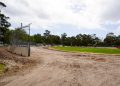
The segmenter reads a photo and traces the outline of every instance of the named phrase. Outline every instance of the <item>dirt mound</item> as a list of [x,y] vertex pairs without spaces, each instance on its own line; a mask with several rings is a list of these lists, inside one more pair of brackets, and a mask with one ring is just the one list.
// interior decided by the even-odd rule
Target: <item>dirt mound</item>
[[2,63],[6,65],[6,67],[3,75],[6,74],[8,75],[13,73],[16,72],[20,71],[21,70],[25,69],[30,66],[35,65],[36,61],[35,63],[35,60],[30,59],[26,57],[24,57],[18,56],[9,52],[4,48],[0,48],[0,63]]
[[86,58],[87,60],[91,60],[99,62],[113,62],[109,59],[103,58],[92,57],[90,58]]
[[104,58],[97,58],[99,59],[95,59],[95,61],[105,62],[108,61]]
[[14,61],[18,63],[26,64],[34,62],[34,61],[28,58],[23,57],[15,55],[16,54],[12,54],[4,49],[0,49],[0,59],[5,60],[10,60]]

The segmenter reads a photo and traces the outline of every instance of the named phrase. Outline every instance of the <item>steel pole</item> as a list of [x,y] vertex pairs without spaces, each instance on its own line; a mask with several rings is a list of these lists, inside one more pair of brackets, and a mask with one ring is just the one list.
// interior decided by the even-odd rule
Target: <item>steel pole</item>
[[28,44],[28,56],[30,56],[30,50],[31,52],[30,47],[30,23],[29,26],[29,36],[28,41],[29,39]]

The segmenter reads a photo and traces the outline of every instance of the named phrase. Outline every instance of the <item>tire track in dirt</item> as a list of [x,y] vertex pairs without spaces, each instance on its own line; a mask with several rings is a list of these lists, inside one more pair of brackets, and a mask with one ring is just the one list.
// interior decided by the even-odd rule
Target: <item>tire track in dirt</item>
[[[99,55],[89,54],[91,55],[86,54],[82,54],[62,52],[45,49],[40,47],[41,48],[36,47],[32,47],[32,54],[30,58],[35,60],[38,62],[36,67],[27,74],[20,76],[15,77],[7,84],[4,86],[120,86],[120,82],[119,84],[120,78],[120,56],[103,55]],[[8,80],[9,81],[8,77],[7,77],[2,80],[4,81]]]

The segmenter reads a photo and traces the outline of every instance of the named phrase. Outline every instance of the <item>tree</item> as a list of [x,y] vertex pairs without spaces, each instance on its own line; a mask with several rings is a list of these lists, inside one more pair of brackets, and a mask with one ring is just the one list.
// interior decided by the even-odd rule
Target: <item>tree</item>
[[76,37],[76,45],[78,46],[82,46],[82,34],[78,34]]
[[50,35],[49,38],[51,46],[52,45],[56,45],[60,44],[60,37],[56,35]]
[[96,47],[97,46],[101,43],[101,40],[95,35],[97,34],[93,34],[91,35],[92,41],[92,46]]
[[64,47],[66,39],[67,35],[68,34],[65,33],[61,34],[61,43]]
[[91,35],[84,34],[82,35],[81,36],[82,41],[81,39],[82,42],[80,43],[84,46],[86,46],[90,45],[88,46],[92,45],[93,40],[91,36]]
[[113,45],[117,46],[120,46],[120,36],[119,34],[116,38],[115,36],[115,44]]
[[[12,43],[19,44],[27,43],[29,40],[29,36],[24,29],[19,29],[21,28],[13,30],[7,29],[7,30],[4,36],[5,42],[5,43],[9,44],[10,43],[14,44]],[[31,39],[33,40],[31,41],[35,40],[31,38],[34,38],[31,36],[30,39]]]
[[7,30],[4,36],[5,41],[4,42],[8,44],[10,44],[10,43],[14,30],[7,29]]
[[49,35],[50,37],[50,31],[49,30],[45,30],[44,36],[47,38]]
[[0,4],[1,6],[6,7],[6,5],[2,2],[0,2]]
[[4,29],[8,29],[6,28],[10,27],[11,24],[7,21],[9,18],[10,17],[6,17],[4,14],[0,13],[0,21],[1,19],[0,23],[0,27]]
[[70,36],[70,46],[76,46],[76,37],[72,36],[71,38]]
[[42,43],[42,38],[41,34],[35,34],[34,37],[34,42],[37,43]]
[[51,35],[49,30],[45,30],[45,33],[42,35],[44,35],[43,39],[44,37],[44,43],[49,44],[51,44],[50,34]]
[[108,33],[106,36],[106,38],[104,40],[105,45],[108,46],[115,46],[117,40],[115,35],[113,34],[115,33]]
[[[0,34],[1,32],[0,37],[1,40],[0,41],[6,42],[5,41],[5,37],[4,39],[5,34],[8,29],[8,26],[9,28],[11,24],[8,22],[9,17],[8,17],[1,13],[1,10],[0,13]],[[5,7],[7,6],[3,3],[1,2],[0,2],[0,6]]]
[[23,29],[16,29],[15,31],[15,35],[17,39],[17,40],[26,41],[24,42],[28,41],[29,38],[27,37],[29,37],[25,30]]

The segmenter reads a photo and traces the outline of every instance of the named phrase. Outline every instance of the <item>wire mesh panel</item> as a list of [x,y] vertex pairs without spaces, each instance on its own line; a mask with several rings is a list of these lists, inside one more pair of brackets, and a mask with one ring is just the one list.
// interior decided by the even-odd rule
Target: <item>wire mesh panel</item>
[[25,56],[30,56],[30,25],[24,26],[20,25],[22,26],[19,28],[15,28],[17,29],[13,30],[12,35],[10,39],[10,45],[12,49],[11,48],[12,52],[17,53],[19,53],[21,55],[25,54]]
[[20,46],[27,47],[29,43],[29,35],[25,29],[18,28],[14,30],[12,34],[10,44],[14,46]]

